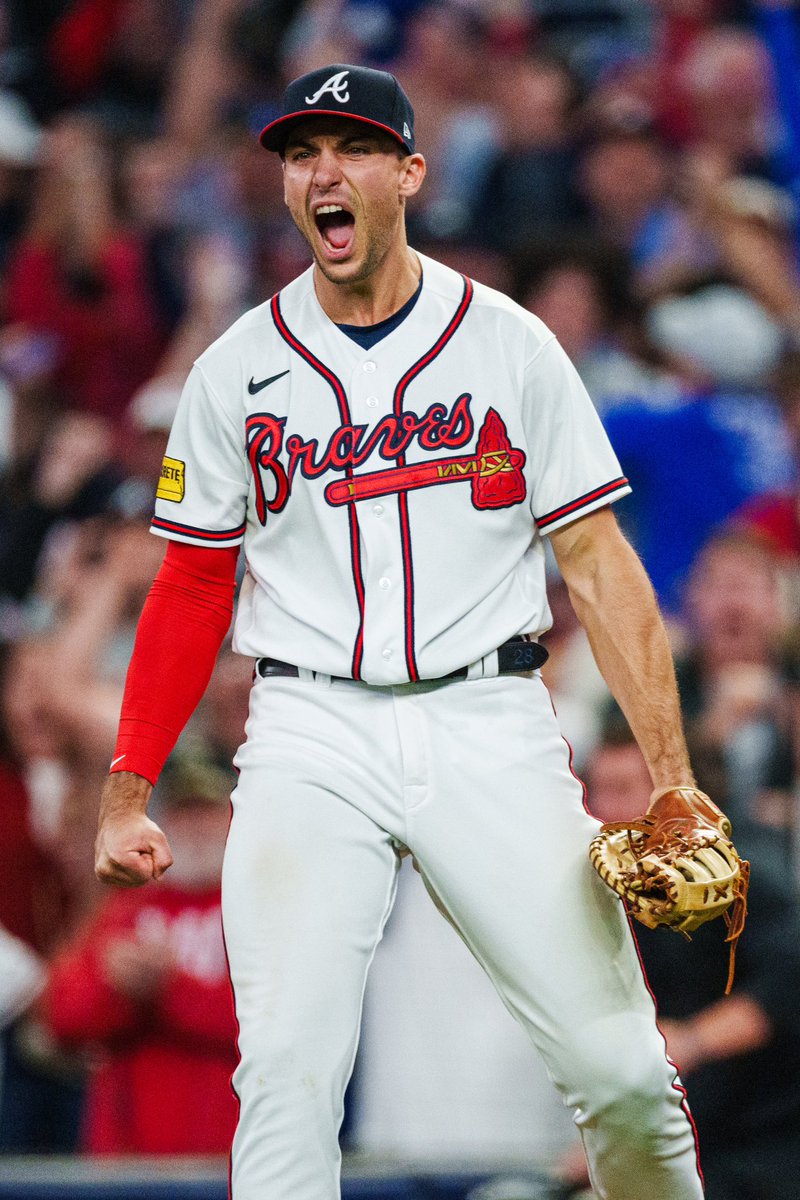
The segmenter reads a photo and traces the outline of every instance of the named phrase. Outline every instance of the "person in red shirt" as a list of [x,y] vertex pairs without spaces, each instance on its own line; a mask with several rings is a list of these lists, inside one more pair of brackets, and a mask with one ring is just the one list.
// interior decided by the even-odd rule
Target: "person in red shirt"
[[65,116],[48,131],[28,223],[8,259],[5,295],[6,319],[28,330],[53,336],[58,353],[57,386],[66,408],[97,413],[115,426],[121,423],[126,406],[137,390],[151,377],[166,346],[166,333],[148,276],[144,245],[134,229],[124,226],[114,204],[114,172],[101,125],[84,116]]
[[97,1061],[90,1078],[82,1147],[94,1154],[147,1153],[228,1153],[236,1122],[237,1106],[229,1081],[236,1063],[236,1030],[221,926],[220,873],[229,816],[228,799],[232,782],[227,772],[196,762],[164,771],[163,822],[182,849],[178,872],[148,891],[125,890],[112,893],[79,935],[56,959],[40,1006],[47,1026],[63,1048],[90,1051]]

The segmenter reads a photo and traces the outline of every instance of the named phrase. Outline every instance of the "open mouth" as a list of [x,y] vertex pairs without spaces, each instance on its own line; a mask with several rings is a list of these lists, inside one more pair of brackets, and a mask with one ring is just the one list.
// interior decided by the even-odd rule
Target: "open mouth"
[[318,207],[315,213],[315,220],[323,242],[330,256],[336,258],[344,258],[349,254],[354,240],[355,226],[355,217],[339,205],[331,204]]

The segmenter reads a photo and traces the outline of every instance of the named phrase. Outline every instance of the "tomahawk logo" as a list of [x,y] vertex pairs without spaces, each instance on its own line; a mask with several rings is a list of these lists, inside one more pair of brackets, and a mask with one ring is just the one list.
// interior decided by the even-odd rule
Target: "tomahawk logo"
[[336,101],[343,104],[349,102],[349,94],[347,82],[349,71],[345,70],[337,73],[332,76],[324,83],[313,96],[305,98],[307,104],[316,104],[324,94],[330,93]]

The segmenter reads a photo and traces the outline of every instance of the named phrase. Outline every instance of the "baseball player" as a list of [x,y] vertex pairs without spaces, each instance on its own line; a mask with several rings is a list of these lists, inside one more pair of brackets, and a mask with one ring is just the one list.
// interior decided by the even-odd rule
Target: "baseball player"
[[578,375],[546,326],[506,298],[408,247],[403,211],[425,179],[410,102],[391,74],[335,64],[294,80],[260,141],[283,158],[286,203],[313,256],[313,265],[268,302],[245,314],[198,359],[188,379],[167,449],[152,529],[170,543],[142,616],[127,683],[118,744],[101,803],[96,865],[100,878],[126,887],[159,878],[172,862],[167,840],[145,813],[152,783],[204,689],[232,612],[235,562],[243,542],[247,565],[235,625],[235,649],[257,661],[223,875],[223,917],[239,1030],[240,1063],[232,1079],[241,1110],[232,1152],[233,1200],[334,1200],[339,1194],[338,1126],[355,1052],[366,973],[392,904],[400,858],[410,850],[430,891],[536,1046],[581,1131],[596,1193],[606,1200],[698,1200],[702,1187],[685,1095],[665,1051],[622,906],[592,870],[586,851],[598,825],[589,814],[539,670],[547,655],[537,640],[551,622],[545,591],[544,540],[548,536],[601,669],[636,734],[656,787],[692,783],[668,646],[649,583],[608,507],[629,488]]

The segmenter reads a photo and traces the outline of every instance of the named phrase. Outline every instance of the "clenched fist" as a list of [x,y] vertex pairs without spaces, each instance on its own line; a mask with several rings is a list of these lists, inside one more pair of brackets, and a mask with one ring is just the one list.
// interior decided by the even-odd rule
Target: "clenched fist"
[[146,807],[152,788],[148,781],[133,773],[121,772],[108,776],[101,801],[98,831],[95,847],[95,873],[101,881],[119,886],[138,886],[160,878],[171,865],[173,860],[167,839],[157,824],[147,816]]

